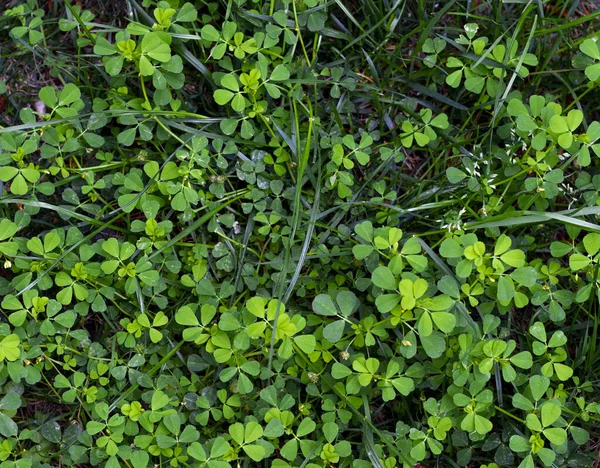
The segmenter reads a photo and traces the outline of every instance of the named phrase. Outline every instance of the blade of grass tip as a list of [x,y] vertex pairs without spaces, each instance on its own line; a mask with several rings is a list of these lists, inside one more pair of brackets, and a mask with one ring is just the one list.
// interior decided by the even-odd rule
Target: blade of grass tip
[[[285,250],[283,266],[278,276],[277,287],[277,302],[274,320],[272,326],[274,331],[276,330],[283,298],[288,264],[290,260],[292,248],[294,242],[300,219],[301,198],[304,173],[307,166],[310,152],[310,146],[314,121],[310,101],[307,101],[311,112],[304,149],[301,151],[300,144],[300,127],[298,111],[296,101],[292,99],[292,110],[291,115],[296,131],[296,150],[299,157],[297,168],[296,190],[293,208],[292,227],[287,246]],[[273,359],[276,333],[273,332],[270,341],[267,370],[270,374]]]
[[25,206],[29,206],[54,211],[57,213],[65,215],[95,225],[103,225],[102,221],[87,216],[62,206],[54,205],[44,202],[40,202],[35,200],[19,199],[14,199],[11,198],[7,199],[0,199],[0,204],[19,204]]
[[[537,26],[538,16],[535,15],[532,27],[520,58],[501,98],[497,99],[493,116],[490,125],[491,129],[494,129],[495,120],[511,89],[518,74],[518,71],[522,65],[532,40]],[[530,1],[525,9],[522,18],[516,29],[520,29],[530,11],[536,7]],[[512,41],[516,40],[513,36],[510,45],[507,46],[507,53],[504,61],[507,61],[508,57],[508,51],[512,45]],[[490,137],[491,139],[491,132]]]
[[[452,468],[461,468],[461,466],[459,465],[449,457],[448,456],[444,454],[444,458],[449,464]],[[438,466],[440,466],[439,464]],[[439,460],[438,461],[439,463]]]
[[146,309],[140,285],[136,278],[134,278],[134,279],[136,283],[136,294],[138,301],[139,308],[141,313],[144,314]]
[[[577,226],[593,232],[600,231],[600,225],[595,224],[575,218],[571,216],[559,213],[527,212],[518,212],[507,215],[501,215],[501,219],[494,221],[481,221],[473,223],[465,223],[464,228],[468,230],[475,229],[484,229],[494,227],[511,227],[519,225],[538,224],[550,221],[559,221],[562,223]],[[578,211],[578,216],[592,215],[596,215],[600,214],[600,207],[591,207]]]
[[366,60],[368,65],[371,72],[372,77],[374,81],[377,86],[381,87],[379,75],[377,69],[370,56],[365,50],[361,48],[361,50]]
[[369,401],[364,393],[362,396],[364,415],[365,420],[363,424],[363,440],[367,456],[371,462],[373,467],[380,468],[384,468],[376,452],[374,444],[374,439],[373,432],[367,422],[371,422],[371,418]]
[[212,74],[204,64],[198,60],[186,46],[182,44],[179,44],[174,47],[177,52],[181,55],[195,68],[203,75],[210,85],[214,88],[216,87],[212,77]]
[[[460,202],[460,200],[447,200],[447,201],[424,204],[406,209],[396,206],[383,203],[369,202],[352,202],[352,201],[342,204],[321,212],[318,219],[323,219],[331,213],[346,208],[348,209],[354,206],[376,206],[403,214],[413,213],[420,211],[425,211],[450,206],[454,205]],[[340,215],[343,216],[344,212]]]
[[[579,99],[577,93],[571,85],[568,80],[564,79],[561,75],[562,74],[551,71],[550,70],[550,74],[556,78],[557,80],[561,82],[563,87],[570,93],[573,98],[573,102],[576,106],[581,112],[583,116],[582,126],[586,132],[588,128],[587,113],[584,109],[581,102],[580,97]],[[569,159],[571,163],[575,159],[572,155]],[[581,147],[577,152],[577,154],[581,151]],[[565,166],[563,163],[563,167]]]
[[567,23],[563,23],[557,26],[550,28],[537,30],[535,37],[539,37],[551,34],[567,29],[581,25],[593,20],[600,16],[600,9],[596,9],[595,11],[589,14],[576,19]]
[[[494,373],[496,392],[496,396],[500,407],[503,407],[503,395],[502,380],[499,363],[496,361],[493,362]],[[487,335],[490,337],[492,336]]]
[[296,158],[298,158],[298,154],[297,147],[296,142],[295,144],[296,137],[291,138],[290,136],[281,129],[275,120],[273,120],[272,123],[275,128],[284,140]]
[[314,231],[315,225],[319,211],[319,207],[321,191],[321,164],[320,151],[318,151],[319,146],[315,143],[314,147],[314,151],[318,153],[319,160],[317,164],[318,169],[317,184],[315,188],[315,195],[305,238],[303,244],[301,252],[296,264],[296,268],[287,288],[284,298],[284,303],[286,303],[291,295],[298,280],[301,271],[306,261],[306,256],[309,249]]
[[75,19],[78,23],[81,29],[85,35],[91,42],[94,46],[96,43],[96,39],[88,30],[77,11],[73,8],[69,0],[64,0],[66,6],[70,13]]
[[[362,26],[361,25],[352,14],[344,4],[341,0],[334,0],[337,5],[351,22],[362,32],[364,33],[365,32]],[[366,36],[367,37],[371,38],[369,37],[371,36]]]
[[469,69],[473,70],[483,62],[504,37],[506,35],[506,31],[504,31],[484,52],[480,57]]
[[305,468],[312,459],[313,457],[313,455],[318,445],[319,444],[313,444],[311,451],[307,454],[304,460],[300,466],[299,468]]
[[[384,16],[376,23],[369,29],[354,39],[350,42],[342,49],[342,53],[356,44],[361,43],[363,39],[369,36],[373,32],[377,30],[383,24],[387,21],[390,16],[394,14],[397,9],[402,5],[403,9],[406,4],[407,3],[402,0],[397,0],[394,4]],[[399,20],[402,18],[402,14],[397,16],[398,20],[393,23],[389,29],[389,33],[384,40],[380,42],[377,46],[373,48],[373,52],[377,52],[387,41],[389,37],[392,33]]]
[[216,229],[215,234],[217,235],[221,238],[221,242],[224,242],[231,254],[233,262],[235,268],[237,268],[238,262],[238,260],[236,252],[234,247],[231,241],[226,235],[223,231],[221,227],[220,226]]
[[400,80],[406,83],[408,87],[431,98],[435,101],[438,101],[456,109],[466,111],[470,109],[468,107],[442,94],[424,86],[411,80],[407,80],[400,78]]
[[248,220],[244,235],[243,242],[235,278],[234,285],[234,292],[231,297],[230,302],[230,307],[232,307],[234,303],[235,298],[237,294],[237,290],[241,276],[243,266],[245,257],[247,251],[249,239],[254,227],[254,217],[252,216],[248,218]]

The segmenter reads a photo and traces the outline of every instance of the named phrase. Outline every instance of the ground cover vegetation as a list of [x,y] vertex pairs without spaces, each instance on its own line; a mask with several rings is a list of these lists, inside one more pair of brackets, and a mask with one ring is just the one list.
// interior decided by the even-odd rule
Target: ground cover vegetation
[[0,467],[353,467],[597,467],[600,441],[600,291],[600,160],[598,7],[585,1],[273,0],[187,1],[181,0],[25,0],[2,2],[0,16]]

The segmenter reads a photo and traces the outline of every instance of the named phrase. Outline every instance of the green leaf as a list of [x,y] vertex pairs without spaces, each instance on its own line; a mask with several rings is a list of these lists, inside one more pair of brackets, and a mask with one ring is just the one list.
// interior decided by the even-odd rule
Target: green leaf
[[523,452],[528,452],[530,449],[530,445],[528,440],[523,437],[517,435],[513,435],[510,439],[509,444],[511,450],[518,453]]
[[516,269],[510,273],[510,277],[518,283],[523,286],[527,287],[531,287],[536,284],[537,274],[536,270],[532,267],[521,267]]
[[159,410],[166,406],[170,402],[170,398],[166,394],[160,390],[156,390],[153,394],[151,402],[151,410],[155,411]]
[[12,437],[17,436],[18,432],[18,426],[9,416],[4,413],[0,412],[0,433],[5,437]]
[[149,461],[149,455],[146,451],[136,450],[131,455],[131,462],[134,468],[147,468]]
[[421,316],[418,323],[418,332],[421,337],[426,337],[432,334],[433,328],[433,324],[430,312],[424,311]]
[[214,26],[208,24],[202,27],[201,34],[202,39],[212,42],[216,42],[219,40],[220,36],[219,32],[218,32]]
[[541,417],[543,426],[546,427],[551,426],[561,415],[561,407],[553,402],[547,402],[542,406],[541,413]]
[[223,76],[221,83],[222,86],[227,89],[234,92],[238,92],[239,90],[239,85],[237,80],[235,76],[230,74]]
[[144,54],[159,62],[166,63],[171,59],[171,53],[170,46],[165,42],[163,40],[157,32],[150,32],[145,34],[142,40],[141,46],[143,54]]
[[541,432],[543,427],[537,415],[533,413],[527,414],[526,421],[527,429],[528,427],[531,431],[540,432]]
[[385,290],[397,290],[397,283],[395,278],[392,272],[388,267],[381,266],[376,268],[371,277],[373,284],[378,287]]
[[334,316],[338,315],[338,312],[333,301],[329,295],[325,294],[321,294],[316,296],[312,304],[313,311],[319,315],[326,316]]
[[509,250],[512,244],[511,238],[505,235],[503,233],[497,240],[495,244],[494,251],[494,256],[499,256],[503,254]]
[[220,105],[224,105],[231,101],[231,100],[234,96],[234,93],[228,90],[221,89],[217,89],[216,91],[215,89],[213,96],[215,100],[216,103]]
[[57,101],[56,92],[55,88],[49,86],[44,86],[39,92],[39,97],[46,106],[52,109],[57,106]]
[[515,355],[510,358],[510,362],[516,366],[522,369],[529,369],[533,365],[532,356],[529,351],[524,351]]
[[450,87],[454,88],[458,88],[460,85],[462,78],[463,71],[461,69],[453,72],[447,76],[445,81]]
[[106,426],[106,424],[101,422],[95,421],[89,421],[86,425],[86,432],[90,435],[94,435],[102,431]]
[[509,101],[507,108],[508,113],[512,116],[518,116],[523,114],[528,115],[529,113],[526,107],[520,99],[514,98]]
[[531,391],[533,397],[536,402],[540,400],[544,395],[549,387],[551,381],[547,377],[539,375],[535,375],[530,378],[529,383],[529,387]]
[[585,74],[588,79],[593,82],[596,82],[599,78],[600,80],[600,63],[594,63],[596,64],[589,65],[585,70]]
[[586,251],[589,255],[594,256],[600,249],[600,234],[596,233],[588,233],[583,239],[583,244]]
[[463,253],[463,249],[458,243],[458,242],[451,238],[447,238],[441,243],[439,252],[442,257],[447,258],[456,258],[461,257]]
[[117,136],[117,140],[121,145],[126,146],[131,146],[135,140],[136,132],[137,129],[135,127],[133,128],[127,129],[120,132]]
[[104,37],[98,36],[96,38],[96,42],[93,49],[95,54],[103,56],[109,56],[115,54],[117,50],[116,46],[107,41]]
[[[201,462],[205,462],[207,459],[207,455],[204,449],[201,444],[197,442],[194,442],[188,447],[187,451],[188,455],[189,455],[193,458]],[[148,465],[146,464],[144,467],[144,468]]]
[[455,184],[459,183],[467,177],[467,174],[461,170],[454,167],[449,167],[446,171],[446,175],[450,183]]
[[374,249],[371,245],[367,245],[359,244],[354,246],[353,246],[352,250],[353,254],[357,260],[362,260],[369,256],[374,250]]
[[544,436],[552,443],[558,445],[562,445],[567,439],[567,434],[564,428],[548,428],[543,430]]
[[451,313],[445,312],[434,312],[431,314],[434,323],[440,330],[447,334],[452,333],[456,325],[456,320],[455,316]]
[[329,341],[335,343],[339,341],[343,337],[346,322],[343,320],[337,320],[330,323],[324,327],[323,332],[323,337]]
[[365,221],[355,225],[354,229],[357,235],[364,240],[368,242],[372,242],[373,238],[373,224],[369,221]]
[[578,271],[583,269],[587,267],[590,263],[589,257],[579,254],[574,254],[569,257],[569,265],[572,271]]
[[210,452],[210,458],[220,458],[231,450],[230,444],[222,437],[217,437],[214,441],[213,445]]
[[270,76],[270,80],[275,81],[285,81],[289,79],[290,77],[290,73],[286,66],[281,64],[276,66]]
[[14,334],[10,334],[2,339],[0,343],[0,360],[15,361],[19,358],[20,354],[20,350],[19,346],[21,341],[18,335]]
[[497,292],[497,296],[498,300],[504,303],[510,302],[513,298],[515,296],[515,292],[514,285],[509,277],[505,276],[501,276],[498,281]]
[[28,187],[25,179],[21,173],[20,173],[12,180],[10,188],[11,193],[18,195],[24,195],[28,192]]
[[579,45],[580,51],[586,55],[596,60],[600,60],[600,51],[598,46],[595,40],[591,39],[587,39]]
[[104,65],[107,73],[111,76],[117,76],[121,72],[124,62],[124,58],[121,54],[111,58],[107,60],[104,60]]
[[590,436],[588,431],[582,428],[575,426],[571,426],[569,429],[574,442],[578,445],[585,445],[588,441]]
[[401,394],[407,397],[415,388],[413,380],[407,377],[399,377],[392,380],[392,383],[395,389]]
[[176,20],[179,22],[192,22],[196,21],[198,14],[196,9],[192,3],[186,2],[181,8],[177,14]]
[[342,316],[347,317],[351,315],[359,305],[358,299],[354,293],[350,291],[339,291],[336,297],[336,301],[339,307]]
[[141,56],[140,59],[139,63],[140,73],[144,76],[151,76],[155,73],[155,69],[151,62],[150,61],[146,56]]
[[336,363],[333,364],[331,372],[332,377],[336,379],[343,379],[347,377],[352,374],[352,371],[347,367],[342,364],[336,362]]
[[553,364],[554,370],[557,376],[561,381],[565,381],[571,378],[573,374],[573,369],[570,367],[566,365],[559,363],[555,363]]
[[534,407],[533,403],[527,398],[523,395],[518,393],[514,395],[512,399],[512,403],[515,408],[521,409],[527,411],[531,411],[535,408]]
[[565,118],[559,115],[553,115],[549,121],[550,129],[557,134],[561,134],[569,131],[569,129]]
[[69,105],[80,99],[81,93],[79,89],[76,85],[72,83],[67,83],[62,90],[59,95],[59,105]]
[[525,255],[523,251],[515,249],[516,250],[511,250],[501,255],[500,257],[502,261],[510,266],[517,268],[524,266],[525,262]]
[[385,294],[377,297],[375,302],[377,307],[380,312],[385,313],[389,312],[400,302],[401,296],[397,294]]
[[299,437],[303,437],[313,432],[316,428],[316,424],[311,418],[307,417],[305,417],[301,422],[298,427],[296,431],[296,436]]
[[119,258],[119,245],[117,239],[116,239],[112,237],[103,242],[102,244],[102,248],[105,252],[114,257]]
[[239,445],[243,445],[244,441],[244,426],[240,423],[239,422],[229,426],[229,433],[234,441]]
[[420,340],[427,355],[431,358],[436,359],[442,355],[446,347],[446,341],[443,335],[436,331],[433,331],[432,335],[426,336],[421,336]]
[[312,335],[299,335],[293,337],[294,341],[303,352],[307,354],[310,354],[314,352],[316,345],[316,338]]
[[486,434],[492,430],[493,426],[493,424],[487,419],[480,415],[476,414],[474,419],[476,432],[481,435]]
[[283,435],[285,431],[285,427],[279,419],[273,418],[275,419],[270,420],[266,427],[264,431],[264,436],[268,438],[278,438]]
[[335,439],[337,436],[339,432],[339,426],[334,422],[328,422],[323,425],[322,430],[323,430],[323,434],[328,443],[332,443]]
[[298,452],[298,442],[296,438],[288,440],[281,448],[280,451],[281,456],[290,461],[295,460],[297,456]]
[[249,443],[253,442],[262,437],[263,431],[262,427],[257,423],[252,421],[246,425],[244,433],[244,439],[245,443]]

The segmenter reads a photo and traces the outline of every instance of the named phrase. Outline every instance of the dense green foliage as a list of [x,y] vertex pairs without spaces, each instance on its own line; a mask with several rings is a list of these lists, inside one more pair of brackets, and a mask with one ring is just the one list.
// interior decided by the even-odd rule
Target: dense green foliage
[[13,0],[0,14],[0,375],[0,467],[102,466],[107,467],[353,467],[591,467],[598,459],[600,408],[600,225],[600,125],[599,121],[600,46],[596,43],[598,11],[587,12],[580,1],[493,2],[406,0],[233,0],[228,2],[133,0],[95,2]]

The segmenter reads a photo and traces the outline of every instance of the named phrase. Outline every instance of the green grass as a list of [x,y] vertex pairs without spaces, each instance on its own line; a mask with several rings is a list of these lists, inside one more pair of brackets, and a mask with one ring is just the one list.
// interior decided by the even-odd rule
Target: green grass
[[16,0],[0,9],[0,426],[0,467],[97,466],[319,467],[508,466],[598,466],[600,362],[598,302],[600,151],[598,12],[590,1],[533,1],[529,2],[334,0],[204,2]]

